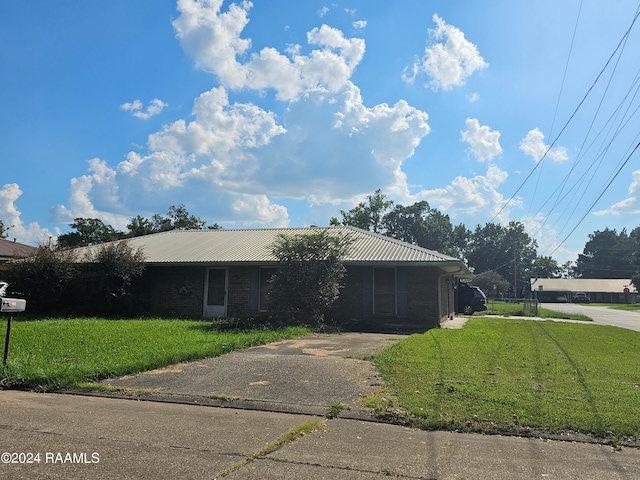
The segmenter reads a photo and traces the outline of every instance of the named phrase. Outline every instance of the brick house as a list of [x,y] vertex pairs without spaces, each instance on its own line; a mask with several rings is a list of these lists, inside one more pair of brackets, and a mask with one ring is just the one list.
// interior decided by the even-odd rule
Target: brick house
[[[171,231],[129,239],[130,247],[143,249],[147,268],[143,276],[144,291],[142,307],[146,314],[158,316],[200,318],[253,316],[268,311],[267,282],[278,266],[270,250],[278,235],[299,235],[317,231],[317,227],[272,229]],[[384,236],[352,227],[327,227],[331,235],[349,237],[351,243],[344,263],[347,271],[340,297],[333,305],[330,315],[334,319],[356,321],[363,328],[401,329],[406,327],[424,330],[435,327],[454,313],[454,286],[458,278],[471,278],[470,272],[461,260]]]

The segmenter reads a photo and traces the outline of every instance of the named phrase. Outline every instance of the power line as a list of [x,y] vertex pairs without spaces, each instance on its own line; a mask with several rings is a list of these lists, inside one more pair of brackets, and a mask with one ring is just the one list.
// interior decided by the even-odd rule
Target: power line
[[494,216],[489,223],[492,223],[514,199],[519,192],[524,186],[542,163],[548,154],[557,142],[561,135],[562,135],[578,112],[608,67],[611,61],[624,43],[629,35],[640,13],[640,7],[639,7],[629,27],[603,67],[565,124],[546,150],[544,154],[513,194]]

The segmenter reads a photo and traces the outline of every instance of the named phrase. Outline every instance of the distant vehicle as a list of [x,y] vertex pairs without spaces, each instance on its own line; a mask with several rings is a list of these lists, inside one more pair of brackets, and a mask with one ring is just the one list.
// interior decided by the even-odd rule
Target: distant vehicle
[[557,302],[567,303],[568,301],[568,299],[566,295],[558,295],[556,299]]
[[590,303],[590,300],[586,293],[585,293],[579,292],[581,293],[574,293],[572,299],[574,303]]
[[462,283],[458,284],[458,312],[461,312],[467,315],[471,315],[476,311],[482,311],[487,310],[487,298],[480,288]]

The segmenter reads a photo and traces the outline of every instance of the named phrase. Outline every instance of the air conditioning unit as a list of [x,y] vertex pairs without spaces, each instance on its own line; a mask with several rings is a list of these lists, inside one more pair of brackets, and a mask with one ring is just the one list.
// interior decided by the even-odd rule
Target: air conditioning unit
[[24,312],[26,308],[26,300],[22,299],[0,297],[1,304],[0,307],[0,313],[13,313]]

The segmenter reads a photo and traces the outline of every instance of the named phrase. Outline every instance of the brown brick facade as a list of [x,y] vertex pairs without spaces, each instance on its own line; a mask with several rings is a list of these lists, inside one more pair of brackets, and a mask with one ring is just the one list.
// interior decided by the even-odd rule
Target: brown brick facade
[[[363,326],[379,326],[402,329],[408,326],[421,330],[437,327],[452,310],[450,306],[452,297],[450,277],[441,276],[441,270],[433,267],[397,267],[397,276],[405,284],[406,294],[398,295],[398,315],[382,317],[371,313],[373,307],[365,305],[372,300],[365,293],[367,280],[372,274],[374,267],[360,266],[348,266],[344,284],[339,297],[326,318],[352,325],[357,322]],[[171,266],[167,267],[150,267],[144,274],[144,283],[142,309],[151,315],[178,318],[200,318],[204,317],[205,286],[208,266],[192,267]],[[227,317],[252,317],[257,313],[259,272],[259,266],[229,266],[227,270]]]

